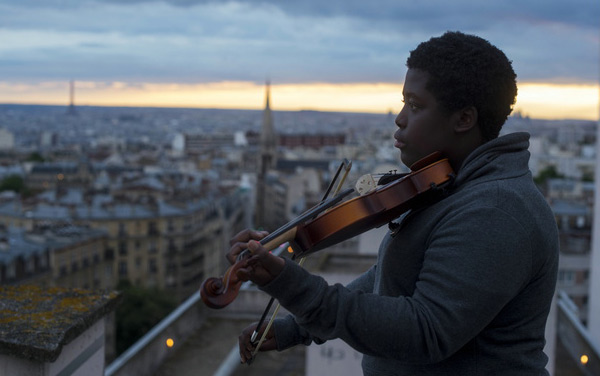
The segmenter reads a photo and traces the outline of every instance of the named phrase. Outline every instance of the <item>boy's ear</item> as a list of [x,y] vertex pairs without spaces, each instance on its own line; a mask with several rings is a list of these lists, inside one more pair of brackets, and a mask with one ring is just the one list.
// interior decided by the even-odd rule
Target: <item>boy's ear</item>
[[474,106],[470,106],[458,111],[458,120],[455,124],[455,132],[461,133],[466,132],[477,126],[478,120],[478,114],[477,110]]

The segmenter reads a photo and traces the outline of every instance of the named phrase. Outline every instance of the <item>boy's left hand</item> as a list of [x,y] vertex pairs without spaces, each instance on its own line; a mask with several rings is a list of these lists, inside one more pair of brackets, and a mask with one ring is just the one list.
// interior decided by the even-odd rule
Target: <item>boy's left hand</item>
[[268,251],[257,241],[253,240],[249,240],[247,246],[252,255],[244,261],[244,265],[237,270],[237,276],[244,281],[250,280],[260,286],[266,285],[279,275],[283,269],[286,261],[282,258],[274,255]]

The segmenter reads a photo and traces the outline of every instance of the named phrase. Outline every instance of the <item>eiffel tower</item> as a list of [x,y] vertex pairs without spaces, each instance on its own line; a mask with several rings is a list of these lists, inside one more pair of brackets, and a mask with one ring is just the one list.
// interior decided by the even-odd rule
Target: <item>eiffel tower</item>
[[67,108],[66,114],[71,116],[75,116],[78,115],[74,103],[75,86],[73,80],[71,80],[70,83],[70,100],[69,105]]

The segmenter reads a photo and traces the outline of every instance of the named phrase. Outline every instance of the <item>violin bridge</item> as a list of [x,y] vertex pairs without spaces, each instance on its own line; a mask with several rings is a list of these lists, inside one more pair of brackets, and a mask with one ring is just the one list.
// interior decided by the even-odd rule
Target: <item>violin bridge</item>
[[377,183],[375,179],[372,174],[368,174],[361,176],[356,183],[355,188],[356,192],[361,196],[370,192],[376,188],[377,187]]

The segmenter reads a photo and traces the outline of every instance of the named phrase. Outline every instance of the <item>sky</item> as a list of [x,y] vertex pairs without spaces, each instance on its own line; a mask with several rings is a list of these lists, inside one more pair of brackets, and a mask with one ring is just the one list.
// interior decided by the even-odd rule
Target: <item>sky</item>
[[419,43],[452,29],[483,37],[504,51],[511,60],[518,77],[519,93],[514,110],[535,118],[556,119],[570,118],[597,120],[600,112],[600,0],[420,0],[239,0],[235,1],[193,0],[0,0],[0,103],[65,104],[69,103],[69,81],[75,81],[75,105],[141,106],[260,109],[265,105],[265,81],[271,81],[271,106],[273,110],[295,110],[350,111],[384,113],[400,110],[406,58]]

